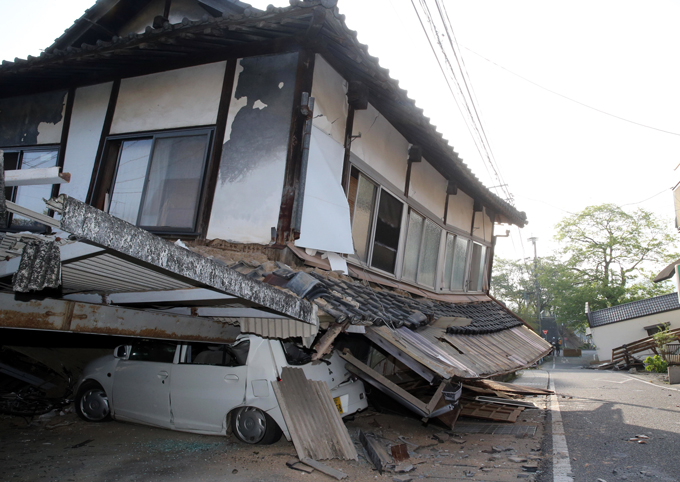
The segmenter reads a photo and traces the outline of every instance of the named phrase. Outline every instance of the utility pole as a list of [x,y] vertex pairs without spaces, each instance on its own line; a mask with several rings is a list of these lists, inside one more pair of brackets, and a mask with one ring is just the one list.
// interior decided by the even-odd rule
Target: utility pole
[[537,246],[538,237],[532,237],[527,240],[533,244],[534,252],[534,279],[536,294],[537,319],[539,328],[541,331],[540,335],[543,335],[542,321],[541,316],[541,304],[540,287],[538,277],[538,269]]

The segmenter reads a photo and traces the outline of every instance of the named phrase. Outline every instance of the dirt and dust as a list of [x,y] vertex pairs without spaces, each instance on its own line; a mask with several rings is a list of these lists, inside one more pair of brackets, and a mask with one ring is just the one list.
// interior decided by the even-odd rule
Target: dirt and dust
[[[72,412],[40,420],[26,420],[18,417],[0,416],[0,480],[7,481],[234,481],[310,481],[329,482],[335,479],[316,471],[309,474],[291,469],[285,463],[297,455],[293,445],[284,438],[270,446],[246,445],[231,437],[198,435],[121,422],[85,423]],[[328,460],[323,463],[347,474],[350,481],[403,480],[413,479],[491,481],[534,480],[541,470],[545,409],[545,397],[529,397],[540,409],[524,410],[516,424],[502,424],[508,427],[537,427],[534,435],[454,433],[435,423],[424,425],[420,420],[403,415],[378,413],[369,409],[346,423],[359,454],[359,461]],[[411,471],[399,474],[389,471],[380,474],[366,458],[358,436],[359,429],[372,433],[386,446],[406,443],[410,459],[400,465]],[[460,418],[458,425],[474,422],[479,427],[477,419]]]

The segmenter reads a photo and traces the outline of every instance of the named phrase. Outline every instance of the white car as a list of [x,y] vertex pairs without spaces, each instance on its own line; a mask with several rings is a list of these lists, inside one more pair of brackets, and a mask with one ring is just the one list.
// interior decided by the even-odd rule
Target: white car
[[156,340],[141,340],[115,348],[114,354],[95,360],[86,366],[77,386],[75,404],[77,413],[86,421],[99,422],[111,419],[136,422],[171,429],[204,434],[226,434],[230,429],[242,442],[268,444],[278,441],[282,433],[290,440],[290,435],[271,385],[279,379],[283,367],[294,366],[303,369],[307,378],[326,382],[342,417],[367,408],[364,385],[346,370],[344,360],[335,353],[327,361],[311,362],[308,352],[291,342],[267,339],[254,335],[240,335],[232,345]]

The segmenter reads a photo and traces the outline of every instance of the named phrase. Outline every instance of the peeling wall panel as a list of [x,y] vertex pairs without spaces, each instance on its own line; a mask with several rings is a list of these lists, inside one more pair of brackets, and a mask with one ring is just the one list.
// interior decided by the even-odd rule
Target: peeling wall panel
[[239,60],[232,98],[230,105],[224,144],[207,237],[211,239],[217,238],[235,242],[267,244],[271,241],[271,228],[277,226],[281,201],[291,119],[298,53],[253,57]]
[[86,200],[102,130],[108,105],[111,90],[113,82],[80,88],[76,90],[71,118],[63,171],[71,173],[71,179],[70,183],[62,185],[59,191],[82,201]]
[[348,254],[354,253],[351,229],[349,206],[341,184],[341,180],[344,157],[344,147],[318,128],[313,127],[310,149],[303,209],[300,238],[295,242],[296,246]]
[[215,124],[225,70],[227,62],[219,62],[131,78],[122,79],[110,133],[116,134],[175,128],[209,125]]
[[347,98],[346,98],[348,82],[326,62],[321,55],[317,54],[315,60],[312,95],[315,99],[314,117],[313,125],[331,137],[343,146],[344,142],[348,109]]
[[0,99],[0,146],[24,146],[60,143],[67,97],[67,91],[56,91],[25,96]]
[[423,158],[421,162],[412,164],[409,188],[409,197],[418,202],[428,209],[440,219],[443,219],[445,202],[446,198],[447,180],[428,162]]
[[447,216],[447,224],[463,230],[468,233],[472,224],[472,219],[474,203],[474,199],[458,189],[458,194],[449,196],[449,202]]
[[405,184],[409,143],[370,103],[367,110],[355,111],[353,134],[355,136],[361,133],[361,137],[353,140],[351,147],[351,151],[386,178],[394,185],[402,189]]

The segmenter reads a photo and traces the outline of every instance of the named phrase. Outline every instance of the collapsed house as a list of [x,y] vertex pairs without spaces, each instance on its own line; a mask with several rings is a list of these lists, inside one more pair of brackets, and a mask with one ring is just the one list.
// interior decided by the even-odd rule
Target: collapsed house
[[460,381],[493,377],[529,366],[548,353],[551,346],[489,294],[496,224],[526,225],[525,214],[484,187],[413,102],[348,29],[333,0],[292,1],[290,7],[258,10],[236,0],[100,0],[39,56],[0,65],[0,148],[4,153],[3,227],[0,244],[0,327],[181,340],[228,342],[241,332],[270,338],[295,339],[316,351],[315,358],[340,348],[351,372],[425,418],[443,416],[454,408],[448,396]]

